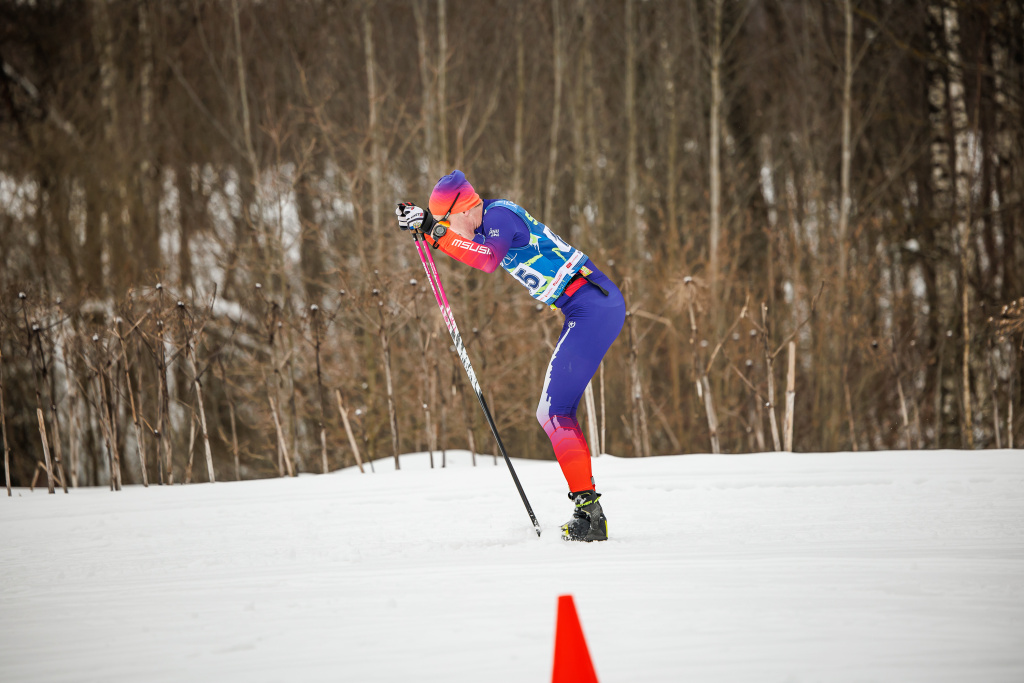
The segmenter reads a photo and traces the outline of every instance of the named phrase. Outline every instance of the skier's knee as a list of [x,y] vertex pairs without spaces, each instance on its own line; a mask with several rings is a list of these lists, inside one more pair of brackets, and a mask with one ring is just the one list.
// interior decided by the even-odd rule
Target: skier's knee
[[562,415],[549,413],[546,409],[537,411],[537,417],[538,421],[547,433],[550,434],[560,429],[567,430],[578,429],[578,424],[575,418],[571,415]]
[[538,422],[541,426],[546,428],[547,424],[551,417],[549,414],[549,407],[547,401],[541,400],[537,407],[535,415]]

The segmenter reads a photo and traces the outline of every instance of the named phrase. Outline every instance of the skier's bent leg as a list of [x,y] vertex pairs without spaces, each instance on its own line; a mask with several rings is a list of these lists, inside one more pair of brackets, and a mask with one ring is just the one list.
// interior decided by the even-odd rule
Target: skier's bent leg
[[537,412],[538,421],[550,439],[555,455],[571,492],[575,492],[594,489],[595,485],[591,465],[591,455],[575,415],[550,415],[542,409]]

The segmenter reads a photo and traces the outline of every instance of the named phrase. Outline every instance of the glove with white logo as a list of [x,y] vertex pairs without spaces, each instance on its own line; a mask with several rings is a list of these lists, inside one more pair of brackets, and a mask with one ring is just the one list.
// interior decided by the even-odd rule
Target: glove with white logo
[[418,231],[436,238],[441,237],[446,230],[443,225],[438,224],[432,215],[421,208],[409,202],[397,204],[396,213],[400,229]]
[[400,229],[407,230],[419,230],[423,224],[425,213],[421,208],[409,202],[405,202],[397,204],[396,214],[399,224]]

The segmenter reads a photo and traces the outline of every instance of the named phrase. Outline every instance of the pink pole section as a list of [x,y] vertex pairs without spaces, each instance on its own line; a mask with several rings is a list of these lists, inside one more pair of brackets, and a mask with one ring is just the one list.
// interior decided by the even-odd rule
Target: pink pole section
[[[422,241],[416,240],[416,247],[429,282],[431,286],[436,302],[443,313],[444,308],[434,278],[428,265],[428,257],[432,259],[432,257],[429,253],[429,245]],[[424,249],[428,249],[428,253],[424,254]]]
[[417,240],[416,244],[424,268],[443,318],[449,330],[458,330],[445,293],[441,284],[431,252],[431,248],[425,240]]

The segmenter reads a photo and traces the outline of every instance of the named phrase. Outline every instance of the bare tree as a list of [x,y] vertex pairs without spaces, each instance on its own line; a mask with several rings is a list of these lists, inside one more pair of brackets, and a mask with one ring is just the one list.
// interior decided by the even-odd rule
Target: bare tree
[[[388,453],[476,446],[480,423],[449,429],[461,412],[430,325],[413,324],[408,245],[394,243],[387,205],[419,197],[453,164],[467,171],[484,197],[506,196],[571,226],[572,240],[616,283],[631,282],[634,318],[593,379],[600,452],[686,452],[716,448],[688,435],[713,432],[723,453],[764,449],[786,445],[776,353],[797,343],[792,439],[802,449],[996,446],[1021,440],[1024,352],[987,321],[1024,292],[1017,262],[1024,251],[1024,174],[1022,13],[1018,3],[836,1],[832,3],[535,0],[491,3],[484,12],[469,0],[414,0],[405,13],[363,0],[343,11],[329,2],[120,3],[92,0],[80,4],[0,3],[0,253],[0,290],[8,299],[3,375],[11,486],[69,474],[71,484],[173,483],[204,440],[214,470],[257,477],[331,467],[327,390],[349,399],[349,429],[364,461],[384,444]],[[510,450],[545,455],[528,414],[544,352],[535,304],[510,294],[508,280],[454,267],[446,278],[471,327],[504,321],[478,337],[486,384],[501,387],[499,423]],[[673,293],[681,272],[702,277],[694,382],[687,391],[686,302]],[[205,324],[189,356],[174,305],[217,286],[219,312],[195,313]],[[768,308],[728,336],[727,311],[740,310],[748,296]],[[340,285],[358,293],[328,317],[329,293]],[[60,306],[29,305],[25,323],[16,292]],[[34,321],[33,364],[21,352]],[[827,302],[815,306],[820,282],[830,284]],[[115,310],[125,320],[118,342]]]

